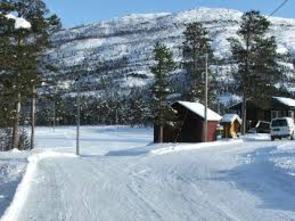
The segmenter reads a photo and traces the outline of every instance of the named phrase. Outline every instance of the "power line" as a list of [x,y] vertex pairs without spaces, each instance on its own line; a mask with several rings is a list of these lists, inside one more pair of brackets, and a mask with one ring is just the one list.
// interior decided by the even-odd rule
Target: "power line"
[[280,10],[288,1],[289,0],[283,0],[285,1],[281,3],[269,16],[269,17],[272,16]]

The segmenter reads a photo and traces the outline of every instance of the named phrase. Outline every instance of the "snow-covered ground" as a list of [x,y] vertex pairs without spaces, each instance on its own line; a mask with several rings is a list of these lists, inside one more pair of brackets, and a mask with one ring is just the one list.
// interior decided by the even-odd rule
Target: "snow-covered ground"
[[[81,156],[77,157],[73,154],[75,143],[75,127],[59,127],[54,130],[50,128],[37,128],[37,148],[30,154],[28,166],[18,187],[13,201],[4,214],[2,220],[118,220],[252,220],[295,220],[295,142],[286,140],[271,142],[268,136],[252,135],[243,140],[227,141],[221,141],[210,144],[177,144],[151,145],[153,129],[146,129],[122,127],[82,127],[81,140]],[[27,155],[28,153],[13,153],[6,153],[10,160],[18,154]],[[22,160],[17,164],[20,172],[24,170]],[[5,156],[1,154],[0,163],[5,163]],[[6,176],[2,174],[0,179]]]
[[0,154],[0,215],[2,215],[5,211],[5,210],[9,205],[13,198],[17,187],[21,180],[27,164],[27,160],[25,159],[29,156],[29,152],[22,152],[16,151],[12,151],[3,153],[2,151]]
[[[81,130],[80,141],[81,139],[81,155],[104,155],[111,151],[120,150],[124,150],[139,147],[137,148],[144,147],[149,144],[153,141],[153,130],[150,128],[132,128],[124,126],[103,126],[99,127],[91,126],[84,126]],[[76,127],[56,127],[58,128],[39,127],[37,131],[36,145],[38,149],[52,149],[56,151],[69,152],[75,153],[76,137]]]

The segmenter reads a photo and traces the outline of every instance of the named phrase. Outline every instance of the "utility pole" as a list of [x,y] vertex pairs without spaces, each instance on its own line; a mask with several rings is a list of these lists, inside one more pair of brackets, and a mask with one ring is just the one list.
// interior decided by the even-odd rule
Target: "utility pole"
[[36,89],[35,84],[36,83],[32,82],[33,83],[32,90],[32,96],[31,117],[31,149],[35,148],[34,147],[35,135],[35,120],[36,104]]
[[208,118],[207,114],[208,110],[208,53],[207,53],[205,58],[206,62],[205,60],[206,65],[205,76],[205,107],[204,112],[205,110],[204,116],[205,120],[204,125],[205,123],[204,128],[204,142],[207,142],[208,134]]
[[77,107],[76,124],[77,124],[76,129],[76,155],[79,155],[80,153],[80,119],[81,105],[81,101],[80,94],[81,96],[80,89],[80,85],[78,85],[79,77],[77,80],[76,78],[77,90]]

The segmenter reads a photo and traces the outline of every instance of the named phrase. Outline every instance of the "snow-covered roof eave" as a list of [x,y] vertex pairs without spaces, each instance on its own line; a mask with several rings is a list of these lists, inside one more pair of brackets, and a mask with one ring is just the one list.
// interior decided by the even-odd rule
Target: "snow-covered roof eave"
[[[204,118],[205,113],[205,109],[204,105],[197,102],[179,101],[176,102],[199,116],[204,119],[205,117]],[[209,108],[207,110],[207,117],[208,121],[219,121],[223,118],[220,115]]]
[[242,119],[236,114],[225,114],[222,118],[221,123],[232,123],[237,120],[241,125],[242,123]]
[[[295,108],[295,100],[291,98],[281,97],[272,97],[272,99],[274,99],[278,101],[280,103],[287,106]],[[237,106],[242,104],[242,102],[239,102],[229,107],[229,109],[235,108]],[[248,98],[247,102],[250,101]]]
[[275,99],[279,102],[289,107],[291,107],[295,108],[295,100],[290,98],[282,97],[273,97],[273,99]]

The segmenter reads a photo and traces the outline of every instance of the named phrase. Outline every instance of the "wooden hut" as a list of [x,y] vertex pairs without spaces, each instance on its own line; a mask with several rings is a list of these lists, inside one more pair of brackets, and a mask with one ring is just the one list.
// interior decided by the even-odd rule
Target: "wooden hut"
[[225,114],[222,119],[220,123],[223,127],[223,138],[237,138],[238,136],[238,132],[240,132],[240,130],[242,122],[241,118],[236,114]]
[[[172,107],[177,113],[177,118],[178,122],[176,127],[170,127],[168,126],[164,127],[163,136],[163,142],[204,142],[204,125],[205,106],[197,102],[179,101],[173,104],[172,103]],[[212,141],[216,140],[216,132],[218,124],[222,117],[218,114],[212,110],[208,108],[207,114],[208,122],[208,126],[207,141]],[[154,131],[154,141],[157,142],[158,140],[158,128],[159,127],[155,126]]]

